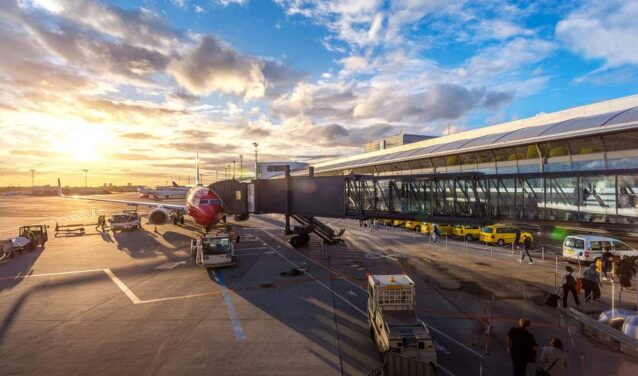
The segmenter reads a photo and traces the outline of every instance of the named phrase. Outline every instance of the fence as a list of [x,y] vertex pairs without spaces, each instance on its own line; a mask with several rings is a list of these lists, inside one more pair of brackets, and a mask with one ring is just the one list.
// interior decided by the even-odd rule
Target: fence
[[381,366],[369,371],[368,376],[433,376],[437,374],[435,365],[431,363],[427,363],[392,352],[387,352],[384,356],[384,362]]

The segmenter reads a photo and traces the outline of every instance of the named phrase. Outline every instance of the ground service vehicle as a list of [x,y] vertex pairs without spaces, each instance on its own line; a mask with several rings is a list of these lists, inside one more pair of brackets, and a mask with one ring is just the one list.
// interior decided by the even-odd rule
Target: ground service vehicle
[[213,230],[205,234],[200,239],[191,239],[191,255],[195,255],[196,263],[206,268],[210,268],[224,266],[232,265],[237,262],[237,258],[234,253],[234,249],[233,238],[229,231],[221,229],[219,230]]
[[507,244],[511,244],[515,241],[517,232],[520,232],[520,240],[521,244],[526,236],[533,241],[532,233],[522,230],[518,227],[499,224],[481,227],[480,240],[483,242],[492,244],[495,243],[500,246]]
[[479,226],[467,225],[455,225],[452,230],[452,235],[458,237],[463,238],[468,241],[474,240],[478,240],[480,238],[480,234],[481,230]]
[[32,225],[28,226],[23,226],[19,228],[19,237],[27,237],[27,233],[29,230],[35,235],[36,245],[44,246],[48,240],[47,225]]
[[602,253],[607,246],[612,254],[618,256],[625,255],[634,258],[638,258],[638,250],[634,249],[625,243],[617,239],[603,236],[593,235],[575,235],[566,237],[563,244],[563,256],[569,259],[590,262],[602,257]]
[[376,343],[379,351],[382,354],[388,351],[399,353],[404,356],[435,364],[437,360],[435,347],[429,332],[423,321],[417,315],[415,309],[415,289],[414,282],[406,275],[368,275],[368,292],[369,296],[367,310],[371,336]]
[[135,230],[141,228],[141,224],[139,215],[134,212],[129,213],[127,212],[112,215],[108,221],[110,224],[111,229],[114,234],[117,231],[126,231]]
[[[47,229],[47,225],[32,225],[30,226],[24,226],[20,227],[18,236],[8,239],[0,241],[0,259],[7,256],[11,257],[17,253],[21,253],[25,251],[34,251],[38,245],[44,246],[48,239]],[[28,234],[29,229],[34,235],[33,241],[30,241]]]

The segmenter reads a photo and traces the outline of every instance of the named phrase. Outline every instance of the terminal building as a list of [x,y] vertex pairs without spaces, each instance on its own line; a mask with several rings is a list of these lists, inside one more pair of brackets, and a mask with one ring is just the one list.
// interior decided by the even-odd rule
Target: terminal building
[[[560,223],[612,224],[634,227],[638,220],[638,94],[580,107],[434,138],[318,163],[313,166],[314,176],[341,176],[345,178],[344,192],[346,211],[350,215],[405,218],[449,219],[459,221],[472,218],[481,221],[526,221]],[[307,171],[300,171],[292,175],[305,175]]]

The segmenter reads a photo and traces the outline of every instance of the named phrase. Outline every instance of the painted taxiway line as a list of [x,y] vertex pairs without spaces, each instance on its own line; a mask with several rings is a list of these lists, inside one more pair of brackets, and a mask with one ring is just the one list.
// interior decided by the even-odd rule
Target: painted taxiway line
[[96,272],[104,272],[109,278],[129,299],[134,304],[144,304],[183,299],[193,298],[197,297],[219,295],[223,293],[220,291],[215,291],[177,296],[143,300],[139,299],[135,293],[121,280],[108,267],[103,269],[94,269],[84,270],[37,274],[23,275],[19,275],[11,277],[2,277],[0,280],[10,280],[30,278],[45,277],[67,275],[80,274]]
[[240,320],[237,314],[228,288],[226,287],[224,278],[222,273],[218,271],[214,271],[214,278],[219,284],[228,313],[231,319],[232,326],[235,333],[236,339],[237,341],[241,341],[246,339]]

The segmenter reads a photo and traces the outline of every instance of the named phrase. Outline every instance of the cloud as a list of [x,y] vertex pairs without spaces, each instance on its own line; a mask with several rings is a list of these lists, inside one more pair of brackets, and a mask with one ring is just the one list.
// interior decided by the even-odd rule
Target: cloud
[[147,154],[137,153],[112,153],[109,157],[121,160],[136,161],[144,161],[157,159],[155,157]]
[[601,59],[607,67],[618,67],[625,64],[638,64],[638,50],[631,45],[638,34],[638,3],[634,1],[614,0],[607,1],[588,1],[580,8],[574,11],[556,25],[556,36],[572,51],[591,59]]
[[167,144],[166,147],[174,149],[181,152],[192,152],[194,156],[196,150],[204,151],[208,153],[232,152],[237,150],[239,146],[227,144],[220,144],[208,142],[176,142]]
[[158,137],[149,133],[137,132],[133,132],[131,133],[125,133],[118,136],[120,137],[130,139],[139,140],[150,139],[154,139]]
[[33,149],[14,149],[10,151],[12,155],[30,156],[33,157],[52,158],[59,157],[63,156],[63,153],[53,151]]
[[210,36],[204,36],[195,47],[185,53],[181,59],[172,62],[168,69],[175,77],[178,83],[191,93],[200,95],[215,91],[240,95],[246,98],[258,98],[264,96],[266,83],[262,70],[262,63],[257,59],[240,53],[217,38]]
[[518,37],[502,45],[491,46],[484,49],[470,59],[466,69],[468,77],[477,77],[484,78],[518,70],[523,66],[530,65],[540,61],[544,59],[556,50],[556,44],[552,42],[540,39],[532,38],[522,38]]

